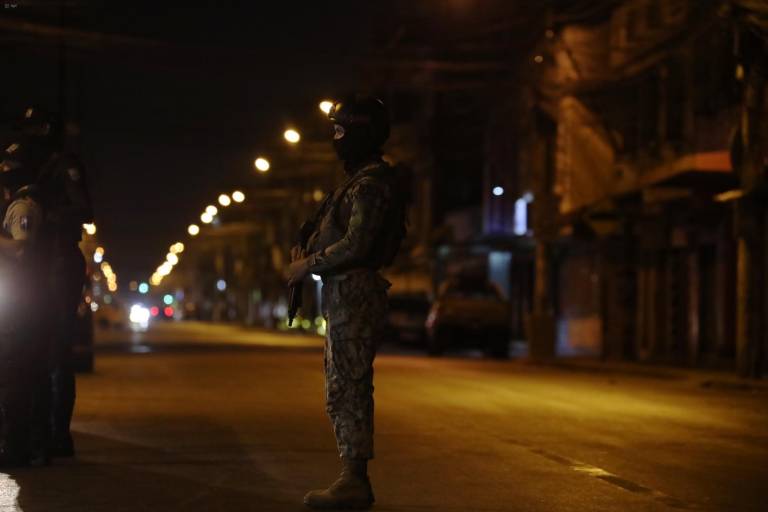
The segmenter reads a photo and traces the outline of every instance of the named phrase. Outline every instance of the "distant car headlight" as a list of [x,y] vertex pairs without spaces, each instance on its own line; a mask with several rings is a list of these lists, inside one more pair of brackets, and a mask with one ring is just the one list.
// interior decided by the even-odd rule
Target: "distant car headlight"
[[132,323],[137,324],[143,327],[147,327],[151,314],[149,309],[140,304],[135,304],[131,307],[129,315],[129,319]]

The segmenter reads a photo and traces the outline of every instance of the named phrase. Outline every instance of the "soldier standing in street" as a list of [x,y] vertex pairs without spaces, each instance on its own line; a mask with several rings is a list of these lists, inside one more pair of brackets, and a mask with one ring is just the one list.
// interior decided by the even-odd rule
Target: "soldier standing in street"
[[40,164],[37,182],[46,216],[44,226],[45,235],[51,248],[50,282],[52,299],[50,332],[52,336],[51,410],[52,456],[69,457],[74,455],[74,445],[70,430],[70,425],[75,404],[76,390],[72,351],[77,331],[77,312],[86,278],[86,266],[84,257],[79,247],[83,224],[93,222],[92,207],[83,166],[75,156],[61,150],[61,136],[52,118],[34,108],[28,108],[21,123],[21,132],[38,147]]
[[3,217],[0,239],[0,264],[6,296],[0,303],[0,396],[0,464],[19,465],[48,463],[49,401],[48,375],[49,365],[49,338],[39,318],[45,315],[45,298],[47,294],[47,250],[42,234],[44,215],[35,183],[37,170],[34,166],[33,150],[25,143],[12,142],[0,154],[0,182],[4,200],[8,205]]
[[403,168],[390,166],[382,160],[381,147],[389,135],[389,115],[382,102],[370,96],[356,95],[336,104],[328,115],[334,126],[333,144],[343,164],[348,179],[326,199],[315,216],[314,229],[306,248],[296,247],[292,250],[292,263],[289,269],[289,284],[298,283],[310,273],[321,275],[323,283],[323,310],[327,323],[324,363],[327,412],[330,416],[343,466],[341,476],[326,490],[309,492],[303,500],[308,507],[321,509],[370,507],[375,500],[367,472],[367,462],[374,457],[373,444],[373,364],[377,346],[382,334],[386,315],[388,282],[377,272],[392,262],[405,235],[409,183]]

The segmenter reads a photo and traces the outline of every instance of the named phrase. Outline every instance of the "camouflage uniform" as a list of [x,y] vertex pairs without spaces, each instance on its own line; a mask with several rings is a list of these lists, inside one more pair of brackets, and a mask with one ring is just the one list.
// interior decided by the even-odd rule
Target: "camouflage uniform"
[[377,273],[382,263],[377,261],[376,246],[384,225],[384,215],[389,201],[390,187],[375,174],[386,169],[386,164],[378,160],[364,165],[328,198],[321,209],[319,226],[309,242],[311,271],[323,277],[323,313],[327,321],[327,334],[324,357],[327,411],[332,422],[339,452],[344,459],[373,459],[373,362],[386,315],[388,282]]

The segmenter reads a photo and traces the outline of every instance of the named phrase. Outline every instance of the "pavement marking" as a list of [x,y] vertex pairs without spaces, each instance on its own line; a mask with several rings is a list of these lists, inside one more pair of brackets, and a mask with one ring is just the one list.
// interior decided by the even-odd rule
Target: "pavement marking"
[[659,502],[664,504],[672,508],[692,510],[700,508],[692,503],[688,503],[679,499],[611,473],[601,468],[565,457],[539,448],[534,447],[518,441],[507,439],[507,442],[525,448],[533,453],[571,469],[572,470],[601,480],[630,492],[648,496]]

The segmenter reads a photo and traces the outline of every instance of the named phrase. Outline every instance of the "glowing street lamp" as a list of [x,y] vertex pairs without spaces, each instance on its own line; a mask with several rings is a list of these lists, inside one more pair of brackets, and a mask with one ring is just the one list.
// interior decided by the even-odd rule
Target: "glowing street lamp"
[[213,216],[206,211],[202,213],[200,217],[201,221],[205,224],[209,224],[213,222]]
[[87,223],[82,225],[83,229],[85,230],[87,234],[91,236],[95,235],[95,234],[97,230],[96,225],[92,223]]
[[231,200],[229,196],[225,194],[221,194],[220,196],[219,194],[218,200],[219,204],[224,207],[228,207],[231,203]]
[[209,214],[210,216],[214,216],[217,215],[218,211],[218,208],[213,205],[208,205],[206,208],[205,212]]
[[271,165],[268,159],[261,157],[255,158],[254,164],[255,168],[260,172],[266,172],[270,169]]
[[166,262],[171,264],[172,266],[178,264],[179,260],[178,256],[176,254],[172,253],[169,252],[166,257]]
[[191,236],[195,236],[199,234],[200,230],[199,226],[195,224],[190,224],[187,230],[189,235]]
[[319,103],[319,107],[321,111],[327,115],[329,114],[335,103],[329,100],[324,100]]
[[183,252],[185,249],[185,245],[181,242],[177,242],[171,246],[170,251],[171,252],[175,254],[179,254]]
[[288,129],[284,132],[284,136],[285,140],[292,144],[295,144],[299,142],[301,138],[299,132],[294,129]]
[[237,190],[232,193],[232,198],[235,202],[240,203],[241,203],[245,200],[245,196],[243,192]]

